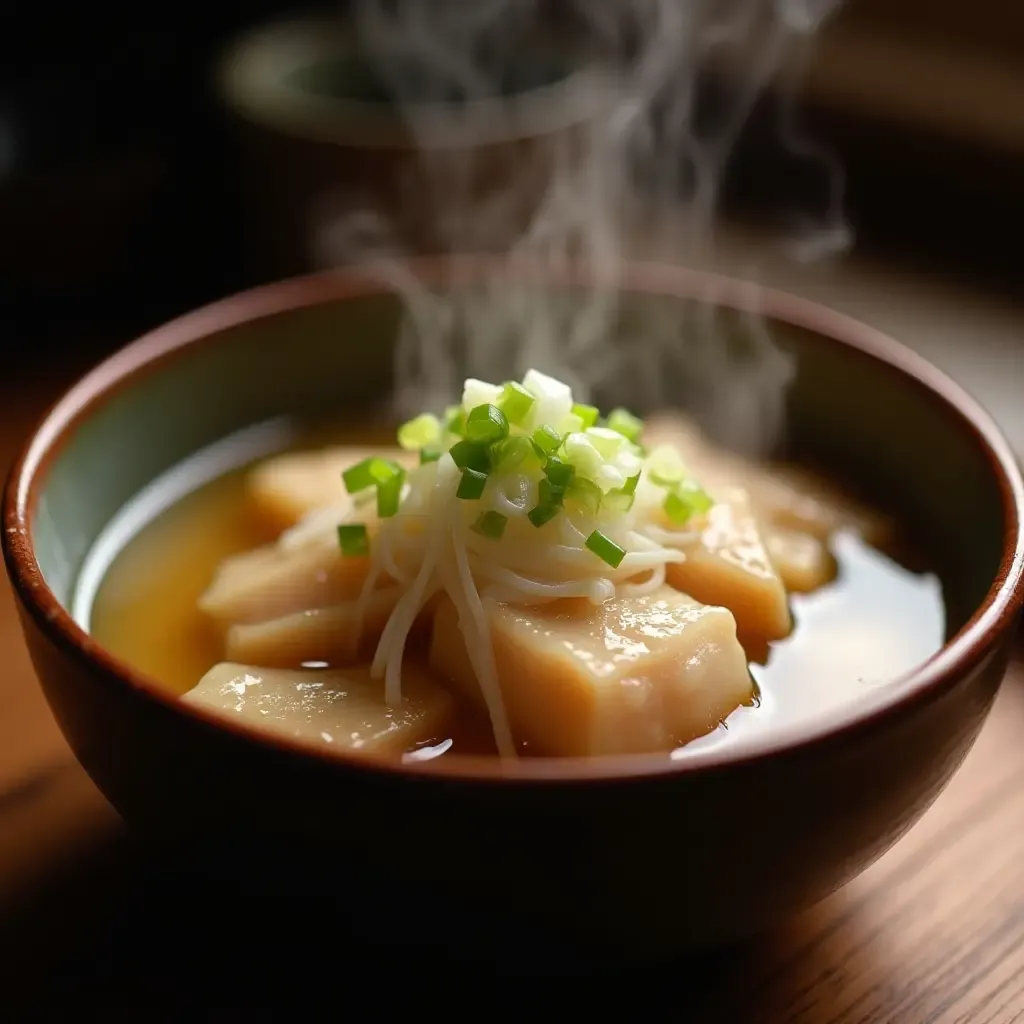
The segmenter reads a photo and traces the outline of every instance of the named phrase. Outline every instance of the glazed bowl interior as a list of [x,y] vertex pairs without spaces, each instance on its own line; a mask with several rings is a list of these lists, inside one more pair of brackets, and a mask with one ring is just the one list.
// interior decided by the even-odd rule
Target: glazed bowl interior
[[[148,484],[195,453],[243,429],[286,416],[359,418],[372,412],[391,391],[393,350],[402,312],[398,300],[380,286],[353,273],[300,280],[236,298],[172,324],[129,349],[81,383],[65,405],[92,398],[38,475],[30,542],[45,582],[64,610],[72,612],[83,563],[102,532],[121,508]],[[785,454],[820,464],[899,514],[936,558],[945,591],[949,637],[961,632],[994,590],[1015,514],[993,457],[979,428],[913,375],[921,368],[915,358],[861,328],[801,302],[768,295],[761,300],[773,339],[794,358],[795,374],[786,402]],[[707,282],[686,272],[654,268],[633,274],[615,328],[626,344],[641,346],[651,317],[686,319]],[[918,674],[881,688],[820,726],[824,732],[927,683]],[[644,412],[643,387],[623,376],[599,395],[602,403],[622,402]],[[729,305],[742,306],[741,291],[724,288],[722,325],[729,330]],[[575,303],[575,285],[535,284]],[[938,375],[933,387],[953,389],[959,402],[971,401]],[[832,340],[856,332],[861,348]],[[52,439],[44,430],[34,444],[43,453]],[[765,741],[776,746],[788,738],[780,732]]]

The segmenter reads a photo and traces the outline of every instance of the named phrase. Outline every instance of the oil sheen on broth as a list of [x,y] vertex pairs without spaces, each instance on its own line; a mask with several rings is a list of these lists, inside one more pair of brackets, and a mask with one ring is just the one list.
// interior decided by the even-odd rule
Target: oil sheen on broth
[[[886,552],[895,549],[889,521],[837,493],[819,479],[754,466],[709,446],[688,423],[673,415],[649,419],[644,437],[648,445],[665,440],[680,450],[712,491],[726,482],[741,485],[757,515],[774,566],[781,567],[793,628],[778,629],[745,610],[735,618],[757,692],[754,699],[734,700],[718,728],[713,723],[672,752],[674,758],[707,746],[733,745],[782,723],[808,719],[893,679],[930,657],[943,644],[945,628],[941,588],[935,575],[911,571]],[[297,479],[284,506],[254,500],[249,467],[235,470],[190,491],[137,532],[122,548],[105,575],[88,612],[91,633],[118,657],[181,696],[187,693],[215,666],[226,661],[224,632],[200,605],[224,559],[277,543],[280,534],[336,490],[344,497],[337,466],[361,457],[372,438],[358,437],[350,453],[337,447],[324,462],[325,436],[306,437],[292,454],[315,453],[313,462],[293,460],[293,468],[323,463],[317,473]],[[446,712],[441,715],[427,699],[418,703],[418,674],[427,674],[429,637],[414,632],[406,649],[410,715],[419,715],[404,746],[406,757],[432,757],[448,752],[495,753],[494,740],[486,712],[459,686],[445,685]],[[323,681],[334,667],[328,661],[274,657],[273,666],[289,684],[308,692],[301,735],[312,742],[334,743],[343,738],[317,726],[327,701],[359,700],[359,686],[384,686],[364,675],[350,690]],[[397,714],[381,729],[379,709],[362,714],[356,710],[356,728],[378,736],[405,724]],[[246,689],[246,676],[225,672],[219,685]],[[520,754],[547,753],[528,739],[516,737]],[[367,666],[374,655],[372,645],[358,661]],[[694,553],[689,574],[698,572],[700,556]],[[684,574],[679,589],[694,589]]]

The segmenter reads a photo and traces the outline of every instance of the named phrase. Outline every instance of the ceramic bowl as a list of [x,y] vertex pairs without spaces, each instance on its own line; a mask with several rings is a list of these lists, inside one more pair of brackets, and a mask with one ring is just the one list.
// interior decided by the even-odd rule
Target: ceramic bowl
[[[956,384],[902,346],[848,319],[798,299],[763,292],[758,300],[767,325],[797,367],[785,410],[792,454],[826,459],[864,489],[886,497],[941,554],[951,625],[947,646],[920,668],[811,723],[777,728],[738,751],[711,748],[681,762],[658,756],[559,762],[444,758],[416,766],[368,763],[329,751],[308,751],[216,720],[176,699],[93,642],[68,614],[78,572],[92,543],[119,508],[149,482],[194,452],[231,432],[282,414],[359,409],[388,392],[399,305],[386,289],[353,270],[297,279],[239,295],[175,321],[127,347],[76,384],[44,419],[13,467],[3,502],[3,548],[34,666],[59,726],[87,773],[129,823],[161,840],[183,842],[187,861],[238,875],[259,864],[257,895],[277,880],[299,888],[323,915],[359,908],[389,936],[454,940],[489,951],[497,940],[528,934],[529,949],[642,955],[721,942],[759,930],[828,895],[884,853],[933,802],[972,747],[1003,677],[1021,604],[1024,488],[1014,458],[988,416]],[[744,311],[752,293],[741,284],[668,267],[634,265],[624,279],[623,322],[655,308],[679,315],[712,290],[722,311]],[[425,264],[420,272],[453,289],[473,286],[478,263],[455,274],[447,264]],[[581,280],[521,270],[522,284],[572,296]]]

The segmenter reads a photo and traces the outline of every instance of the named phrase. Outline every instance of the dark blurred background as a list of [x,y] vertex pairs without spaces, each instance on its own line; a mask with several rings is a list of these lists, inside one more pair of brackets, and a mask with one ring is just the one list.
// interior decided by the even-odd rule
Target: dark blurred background
[[[240,201],[246,159],[235,147],[214,73],[217,58],[236,37],[262,22],[318,9],[281,0],[254,0],[244,5],[117,6],[110,0],[82,4],[5,0],[0,12],[0,326],[9,346],[26,362],[91,342],[101,351],[172,315],[270,275],[250,257]],[[1015,295],[1024,281],[1020,242],[1024,193],[1024,3],[1006,0],[850,0],[823,32],[802,102],[815,138],[832,145],[848,173],[847,213],[858,230],[858,249],[958,275]],[[755,117],[730,174],[726,198],[737,218],[753,222],[768,220],[804,182],[773,150]],[[340,15],[343,3],[320,8],[329,15]]]

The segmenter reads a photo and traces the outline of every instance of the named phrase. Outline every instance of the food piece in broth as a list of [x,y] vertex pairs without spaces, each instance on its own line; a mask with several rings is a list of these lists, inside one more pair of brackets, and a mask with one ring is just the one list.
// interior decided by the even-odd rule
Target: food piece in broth
[[[583,600],[563,601],[537,607],[516,607],[487,601],[485,609],[502,696],[515,739],[548,756],[586,756],[667,751],[714,730],[738,705],[753,702],[753,684],[732,614],[723,608],[707,607],[665,586],[649,596],[614,599],[597,606]],[[463,627],[453,604],[444,600],[435,618],[430,653],[430,666],[479,706],[485,707],[478,679],[470,662]]]
[[[357,661],[371,659],[382,632],[403,593],[400,587],[391,585],[372,593],[361,610],[356,600],[328,607],[312,608],[263,622],[239,624],[229,628],[226,639],[226,657],[232,661],[275,667],[293,667],[306,663],[321,662],[336,666],[350,665]],[[430,605],[417,620],[417,628],[429,623]]]
[[368,573],[369,558],[341,558],[335,535],[326,534],[293,548],[283,541],[226,559],[218,568],[213,580],[199,602],[200,609],[215,622],[224,627],[236,624],[262,622],[310,609],[333,606],[357,598]]
[[787,591],[791,593],[810,593],[830,583],[837,575],[837,561],[822,541],[812,535],[779,527],[773,527],[762,530],[769,555]]
[[734,614],[739,631],[768,640],[782,639],[792,631],[792,622],[785,587],[767,549],[746,493],[738,489],[718,491],[719,499],[696,526],[694,542],[682,545],[685,561],[666,565],[666,579],[672,586],[704,603],[724,606]]
[[891,543],[894,526],[890,520],[807,473],[789,466],[762,466],[718,447],[702,435],[690,421],[680,414],[667,412],[654,415],[645,422],[644,441],[650,446],[666,444],[678,449],[685,461],[711,493],[723,488],[741,486],[749,492],[756,512],[764,523],[810,534],[824,541],[839,529],[851,529],[873,546],[884,546]]
[[411,662],[406,664],[402,704],[392,709],[385,702],[382,682],[371,678],[368,667],[343,670],[282,670],[227,663],[216,665],[182,699],[188,703],[211,710],[232,721],[241,722],[278,735],[353,752],[396,755],[447,733],[454,713],[454,701],[448,691],[437,685],[423,669]]
[[371,455],[393,460],[409,467],[415,464],[415,458],[398,448],[370,448],[333,447],[321,450],[290,453],[274,457],[262,463],[249,472],[246,484],[255,507],[277,530],[285,530],[298,524],[312,512],[332,506],[338,508],[340,518],[344,518],[352,502],[340,486],[342,472]]

